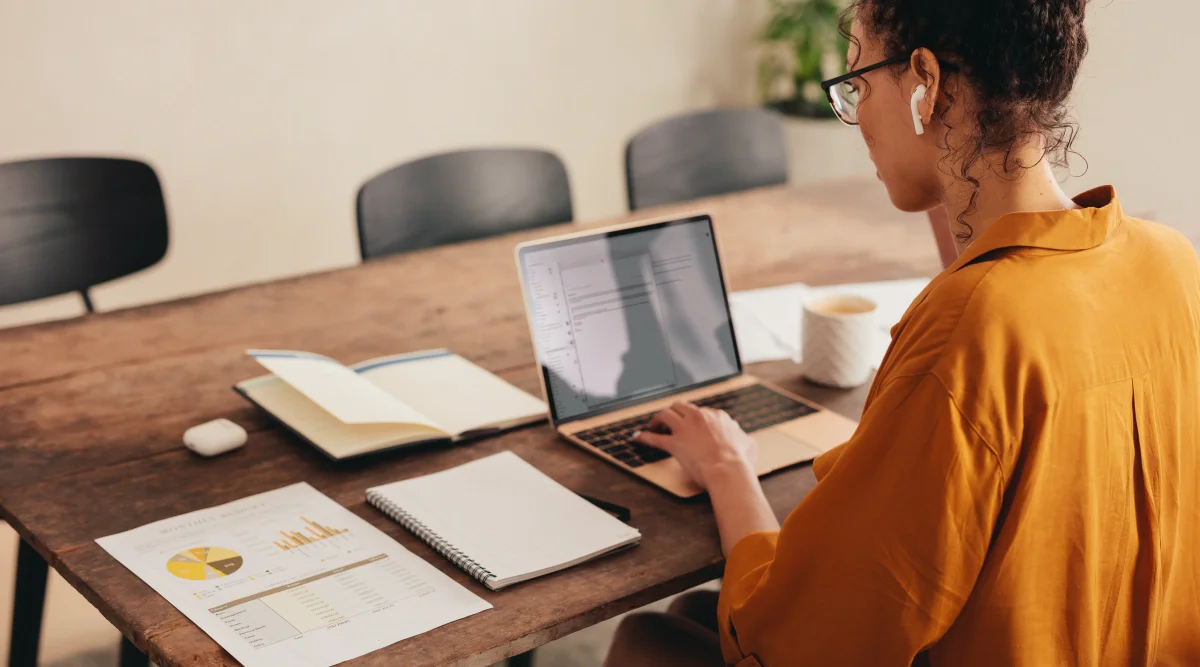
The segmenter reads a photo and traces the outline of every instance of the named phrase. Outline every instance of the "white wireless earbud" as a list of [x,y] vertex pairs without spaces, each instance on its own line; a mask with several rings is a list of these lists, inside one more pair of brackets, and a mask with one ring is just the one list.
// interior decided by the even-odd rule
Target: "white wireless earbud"
[[919,103],[925,100],[927,88],[924,84],[917,86],[912,96],[910,104],[915,131],[917,135],[923,135],[925,130],[918,107]]

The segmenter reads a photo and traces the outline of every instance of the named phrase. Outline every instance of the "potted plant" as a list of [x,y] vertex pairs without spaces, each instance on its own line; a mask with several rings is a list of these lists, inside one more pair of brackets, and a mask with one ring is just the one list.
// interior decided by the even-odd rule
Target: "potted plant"
[[759,89],[763,99],[768,106],[786,115],[809,118],[834,118],[820,85],[821,81],[843,72],[848,42],[839,29],[840,16],[845,6],[844,0],[770,0],[769,19],[762,33],[766,46],[759,62]]
[[790,181],[794,183],[815,183],[845,177],[870,175],[875,170],[860,134],[833,121],[834,114],[819,83],[844,72],[848,41],[841,33],[839,21],[848,0],[769,0],[770,14],[761,36],[765,44],[759,63],[759,89],[765,105],[783,115],[785,135],[788,143]]

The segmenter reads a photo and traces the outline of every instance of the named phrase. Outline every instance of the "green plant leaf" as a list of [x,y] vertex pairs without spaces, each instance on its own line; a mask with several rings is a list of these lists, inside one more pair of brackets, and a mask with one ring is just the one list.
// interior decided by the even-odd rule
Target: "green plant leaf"
[[844,61],[849,42],[840,34],[840,16],[846,0],[769,0],[770,14],[761,34],[762,40],[777,44],[787,44],[792,56],[790,64],[780,65],[774,52],[760,57],[759,86],[764,95],[773,88],[779,77],[790,76],[795,82],[798,96],[805,82],[818,82],[823,79],[822,63],[833,55]]

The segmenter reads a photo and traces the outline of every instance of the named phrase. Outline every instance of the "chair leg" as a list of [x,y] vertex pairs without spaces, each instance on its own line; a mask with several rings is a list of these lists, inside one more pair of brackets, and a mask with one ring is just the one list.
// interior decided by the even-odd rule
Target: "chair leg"
[[87,289],[80,290],[80,292],[86,311],[89,315],[95,313],[95,308],[89,293]]
[[531,649],[530,651],[510,657],[507,662],[507,667],[533,667],[534,663],[534,658],[535,652]]
[[19,542],[14,603],[10,642],[9,667],[36,667],[38,654],[48,573],[48,565],[33,548],[28,545],[23,539]]
[[148,656],[140,651],[135,645],[122,635],[119,653],[119,667],[147,667],[150,663]]

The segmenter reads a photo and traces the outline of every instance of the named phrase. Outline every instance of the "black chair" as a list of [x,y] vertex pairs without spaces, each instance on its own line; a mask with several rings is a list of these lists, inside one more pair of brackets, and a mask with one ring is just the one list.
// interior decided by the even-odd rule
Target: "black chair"
[[545,151],[525,149],[478,149],[440,154],[405,163],[376,176],[362,186],[357,195],[357,217],[361,255],[364,260],[514,231],[572,221],[573,214],[569,184],[565,168],[558,156]]
[[679,116],[658,122],[635,135],[627,144],[625,158],[629,209],[634,210],[767,186],[786,183],[788,179],[788,160],[783,126],[775,113],[763,109],[745,108],[741,109],[721,109]]
[[[160,183],[152,168],[138,161],[106,158],[56,158],[0,164],[0,305],[13,304],[71,292],[80,292],[87,312],[95,312],[87,289],[96,285],[152,266],[164,257],[168,246],[167,214]],[[19,544],[9,664],[14,667],[36,666],[48,571],[47,563],[22,539]],[[123,639],[120,662],[124,666],[147,664],[148,660],[129,642]]]
[[160,184],[152,168],[142,162],[105,158],[57,158],[0,164],[0,305],[13,304],[71,292],[80,292],[88,312],[94,312],[88,288],[135,272],[156,264],[165,254],[168,244],[167,216]]

